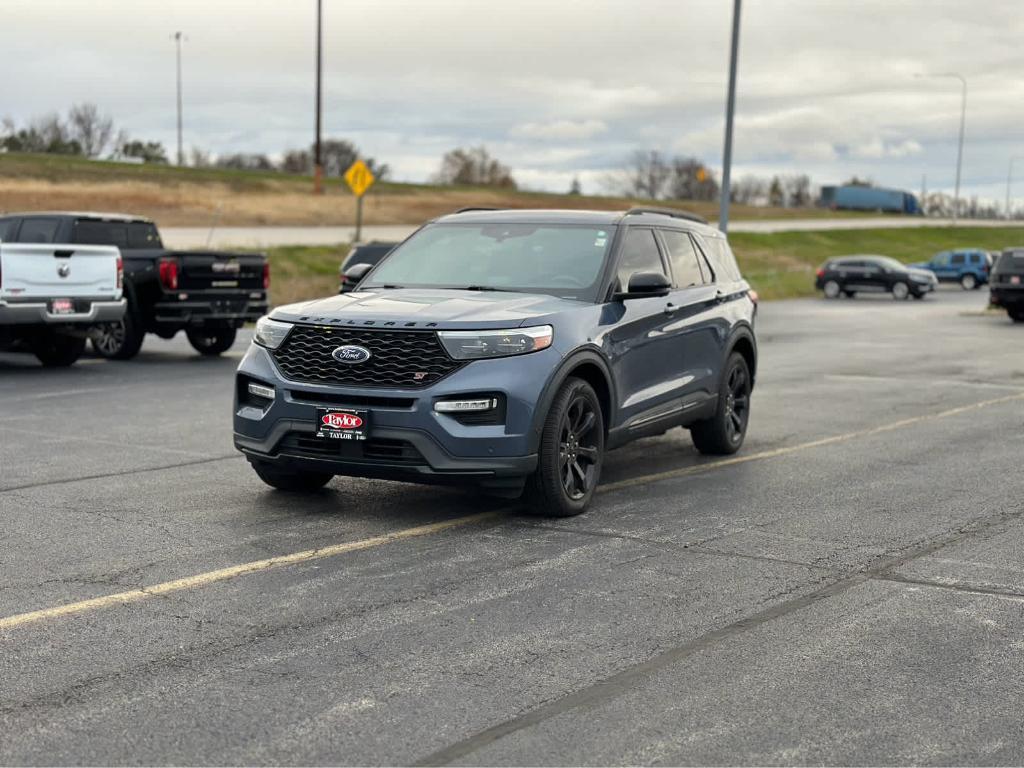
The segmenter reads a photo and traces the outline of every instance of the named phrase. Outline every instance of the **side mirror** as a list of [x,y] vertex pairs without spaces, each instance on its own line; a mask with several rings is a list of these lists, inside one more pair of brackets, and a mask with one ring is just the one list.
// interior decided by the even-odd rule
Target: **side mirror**
[[664,274],[651,272],[637,272],[630,275],[627,292],[615,294],[617,300],[665,296],[670,292],[671,285],[668,279]]
[[344,271],[342,279],[341,292],[347,292],[355,289],[357,285],[366,275],[371,270],[373,265],[365,263],[360,263],[352,266]]

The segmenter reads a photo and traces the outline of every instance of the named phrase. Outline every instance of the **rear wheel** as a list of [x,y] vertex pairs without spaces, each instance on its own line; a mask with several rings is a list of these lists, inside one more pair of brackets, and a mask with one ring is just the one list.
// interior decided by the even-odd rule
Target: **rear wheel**
[[581,379],[569,378],[558,392],[547,415],[541,438],[537,470],[527,481],[525,499],[530,510],[537,514],[562,517],[580,514],[586,510],[599,480],[604,454],[604,431],[603,416],[598,398],[592,387]]
[[963,274],[960,280],[961,287],[965,290],[973,290],[978,287],[978,282],[974,274]]
[[263,482],[278,490],[293,492],[311,492],[321,488],[332,479],[333,475],[323,473],[294,470],[285,470],[269,466],[253,464],[253,469]]
[[841,290],[840,284],[834,280],[829,280],[824,283],[823,287],[824,297],[831,299],[837,298],[840,294]]
[[234,343],[237,332],[235,328],[200,328],[186,330],[187,338],[195,350],[204,355],[215,356],[227,351]]
[[742,445],[749,420],[752,383],[746,361],[741,354],[735,352],[730,355],[725,368],[719,392],[717,409],[713,417],[695,424],[690,428],[692,440],[697,450],[704,454],[723,455],[735,453]]
[[127,360],[136,356],[140,350],[144,340],[145,332],[130,303],[123,319],[117,322],[100,324],[94,327],[90,334],[90,338],[93,349],[99,356],[109,359]]
[[1018,323],[1024,323],[1024,309],[1012,309],[1008,311],[1008,315],[1013,322]]
[[42,364],[47,367],[66,367],[72,365],[82,354],[85,348],[86,341],[84,337],[65,335],[53,332],[47,332],[34,337],[31,342],[32,351]]
[[893,298],[897,300],[903,300],[907,299],[910,293],[908,284],[901,281],[893,284],[891,291]]

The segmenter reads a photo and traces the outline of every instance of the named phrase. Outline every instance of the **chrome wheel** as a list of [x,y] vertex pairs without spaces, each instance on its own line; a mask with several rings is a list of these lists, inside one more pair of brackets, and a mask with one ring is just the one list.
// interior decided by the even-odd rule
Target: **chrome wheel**
[[828,298],[833,299],[838,297],[840,293],[840,286],[838,282],[834,280],[829,280],[824,284],[823,289],[825,297]]
[[559,431],[559,473],[563,489],[568,497],[573,500],[580,500],[594,487],[600,452],[594,428],[598,420],[592,404],[585,396],[577,395],[570,403],[563,416]]
[[964,290],[974,290],[977,286],[977,278],[972,274],[964,274],[959,282]]
[[97,325],[93,330],[90,336],[94,349],[103,357],[111,357],[117,354],[124,346],[126,335],[125,325],[123,321],[119,321]]

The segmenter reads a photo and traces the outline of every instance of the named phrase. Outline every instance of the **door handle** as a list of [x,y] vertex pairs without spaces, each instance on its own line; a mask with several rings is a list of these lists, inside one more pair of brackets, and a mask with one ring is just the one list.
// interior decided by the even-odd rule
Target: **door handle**
[[715,303],[720,304],[726,301],[727,295],[722,291],[720,290],[715,293]]
[[665,306],[663,310],[664,314],[669,315],[673,314],[681,308],[671,302],[668,302]]

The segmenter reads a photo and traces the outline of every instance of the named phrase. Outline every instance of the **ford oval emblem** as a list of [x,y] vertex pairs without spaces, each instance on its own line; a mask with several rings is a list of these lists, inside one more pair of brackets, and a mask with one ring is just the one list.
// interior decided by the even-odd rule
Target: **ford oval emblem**
[[334,349],[331,354],[334,359],[340,362],[348,364],[355,364],[364,362],[371,357],[371,352],[364,347],[355,345],[346,345]]

